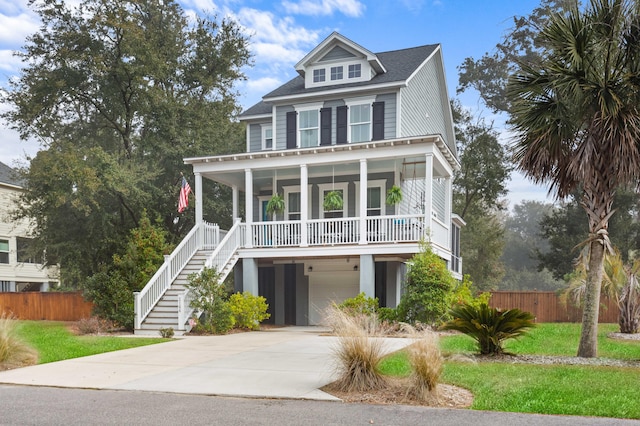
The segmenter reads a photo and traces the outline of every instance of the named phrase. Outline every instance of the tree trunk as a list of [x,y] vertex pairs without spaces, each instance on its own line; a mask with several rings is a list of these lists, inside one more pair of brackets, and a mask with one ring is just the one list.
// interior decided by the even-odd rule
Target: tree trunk
[[601,286],[604,270],[604,259],[605,249],[601,239],[595,239],[590,242],[590,253],[589,258],[585,293],[583,311],[581,336],[577,356],[582,357],[597,357],[597,344],[598,322]]

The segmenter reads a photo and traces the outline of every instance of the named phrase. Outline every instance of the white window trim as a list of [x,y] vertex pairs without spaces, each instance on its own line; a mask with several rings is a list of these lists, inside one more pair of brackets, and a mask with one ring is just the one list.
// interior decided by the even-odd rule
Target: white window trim
[[[346,58],[344,59],[338,59],[331,61],[326,61],[315,64],[309,67],[305,71],[305,87],[314,87],[338,85],[339,84],[358,82],[363,82],[371,80],[376,74],[373,69],[365,58]],[[360,63],[361,71],[361,77],[351,78],[348,77],[348,71],[349,65],[356,65]],[[343,79],[331,80],[331,67],[343,66]],[[319,82],[313,82],[313,75],[314,71],[320,69],[325,69],[325,81]]]
[[[315,146],[319,146],[320,140],[320,110],[324,105],[321,101],[316,103],[302,104],[293,105],[296,112],[296,129],[297,135],[296,142],[299,149],[301,146],[301,139],[300,114],[301,112],[312,111],[316,111],[318,116],[317,139]],[[306,128],[303,130],[308,130],[312,128]]]
[[343,218],[346,218],[348,213],[348,182],[340,182],[336,183],[318,184],[319,192],[318,194],[319,198],[319,218],[324,219],[324,215],[325,213],[323,205],[324,197],[324,192],[334,190],[334,189],[343,191],[343,209],[342,207]]
[[[325,84],[327,80],[327,69],[324,67],[318,67],[311,70],[312,76],[311,75],[312,83],[317,85],[321,84]],[[315,72],[320,70],[324,71],[323,80],[315,81]]]
[[[337,64],[329,66],[329,80],[333,82],[338,82],[346,80],[345,75],[345,65],[341,63],[342,64]],[[339,68],[341,72],[341,76],[338,78],[333,79],[333,69],[335,68],[337,72],[338,67]]]
[[[351,63],[353,64],[348,64],[346,65],[347,75],[347,79],[351,81],[357,80],[357,79],[361,78],[362,74],[362,64],[358,63]],[[351,71],[350,68],[358,66],[359,64],[360,68],[359,70],[360,72],[360,76],[355,77],[351,77],[350,75]]]
[[[275,146],[273,134],[273,126],[270,122],[269,124],[261,124],[261,143],[262,149],[263,151],[268,150],[274,150]],[[267,148],[266,145],[266,132],[267,130],[271,130],[271,139],[272,143],[271,144],[271,148]]]
[[[367,180],[367,188],[371,188],[378,187],[381,189],[381,216],[386,216],[386,205],[385,201],[386,197],[386,179],[379,179],[377,180]],[[358,195],[356,198],[356,216],[359,217],[360,215],[360,198]],[[356,180],[355,185],[355,194],[360,194],[359,190],[360,182]]]
[[[360,141],[363,142],[371,141],[372,137],[373,117],[372,105],[375,100],[375,96],[370,96],[368,97],[362,97],[345,99],[345,104],[348,108],[347,117],[347,139],[348,143],[352,143],[352,137],[351,139],[352,131],[351,114],[350,109],[354,106],[365,105],[369,104],[369,136],[367,141]],[[360,125],[364,123],[356,123]]]

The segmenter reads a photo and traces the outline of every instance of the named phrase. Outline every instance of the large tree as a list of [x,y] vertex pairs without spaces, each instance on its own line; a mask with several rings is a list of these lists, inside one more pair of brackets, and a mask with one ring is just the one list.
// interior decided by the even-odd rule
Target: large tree
[[[76,8],[58,0],[41,0],[31,2],[42,22],[40,30],[28,38],[22,52],[18,52],[25,65],[18,79],[11,82],[4,100],[14,107],[3,116],[23,137],[40,139],[43,148],[23,171],[27,185],[18,214],[34,221],[36,242],[46,250],[49,262],[59,262],[67,280],[77,281],[96,272],[102,263],[110,263],[113,254],[121,249],[130,229],[136,228],[144,208],[152,219],[159,217],[175,242],[193,225],[193,211],[178,216],[176,209],[180,173],[188,173],[181,158],[190,156],[236,152],[242,148],[243,133],[239,124],[231,120],[238,111],[234,82],[245,77],[240,69],[249,63],[248,41],[233,21],[202,18],[191,20],[174,0],[82,0]],[[227,195],[224,189],[208,185],[206,201]],[[227,208],[212,202],[205,205],[205,216]]]
[[499,143],[497,133],[484,120],[476,119],[457,102],[452,102],[452,108],[455,125],[457,145],[461,167],[455,174],[453,184],[453,210],[468,223],[462,230],[461,253],[465,262],[465,273],[469,274],[475,285],[482,290],[489,290],[495,288],[502,278],[503,270],[500,259],[504,242],[503,228],[496,214],[504,207],[501,198],[508,192],[506,186],[511,168],[505,148]]
[[547,183],[558,198],[564,198],[580,187],[581,205],[587,214],[589,226],[588,246],[590,255],[578,356],[597,357],[597,335],[598,313],[605,250],[610,247],[608,232],[609,220],[614,213],[612,206],[616,190],[620,185],[630,182],[636,183],[640,173],[640,30],[640,4],[630,0],[592,0],[584,11],[574,6],[567,14],[554,14],[537,39],[546,51],[541,62],[534,64],[522,63],[519,70],[510,78],[507,93],[511,104],[510,117],[515,134],[514,151],[518,168],[538,183]]

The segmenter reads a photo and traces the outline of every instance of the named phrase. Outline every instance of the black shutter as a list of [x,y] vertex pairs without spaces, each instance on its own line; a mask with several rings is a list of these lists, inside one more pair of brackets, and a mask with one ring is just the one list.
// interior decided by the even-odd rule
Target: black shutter
[[331,120],[332,108],[322,108],[320,111],[320,145],[331,145]]
[[384,140],[384,102],[374,102],[372,106],[373,106],[373,119],[372,140]]
[[336,110],[336,144],[346,144],[347,142],[348,129],[347,128],[347,116],[348,110],[347,106],[339,106]]
[[297,147],[296,138],[297,129],[296,122],[297,116],[295,111],[287,112],[286,117],[286,149],[294,149]]

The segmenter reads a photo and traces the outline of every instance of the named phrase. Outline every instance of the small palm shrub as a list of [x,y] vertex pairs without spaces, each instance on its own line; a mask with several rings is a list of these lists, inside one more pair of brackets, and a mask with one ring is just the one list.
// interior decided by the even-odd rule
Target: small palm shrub
[[338,343],[333,349],[337,362],[337,367],[339,378],[333,385],[339,390],[346,392],[372,390],[386,385],[386,381],[378,366],[385,353],[383,340],[372,336],[381,335],[380,324],[376,315],[369,315],[363,314],[351,315],[340,309],[335,304],[327,310],[325,317],[328,324],[338,337]]
[[504,353],[503,344],[505,340],[519,337],[526,334],[534,325],[534,317],[531,313],[515,309],[503,311],[499,309],[490,307],[485,303],[476,306],[464,304],[455,306],[450,310],[451,320],[445,323],[442,328],[446,330],[454,330],[459,331],[473,338],[477,342],[480,353],[484,355],[498,355]]
[[37,352],[19,339],[16,335],[16,321],[10,316],[3,314],[0,315],[0,365],[10,368],[34,364],[37,362]]
[[410,378],[410,383],[406,393],[413,395],[417,399],[421,401],[427,401],[437,397],[436,388],[442,372],[443,364],[443,359],[439,345],[439,339],[436,333],[427,329],[419,330],[405,323],[403,330],[414,342],[406,348],[412,371]]
[[253,330],[259,330],[261,322],[269,318],[271,315],[267,313],[268,305],[265,298],[261,296],[257,296],[245,291],[246,292],[233,294],[229,300],[229,305],[234,317],[234,321],[235,327]]

